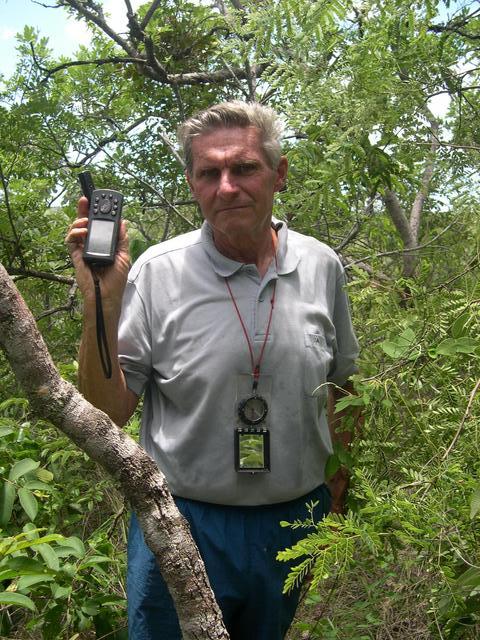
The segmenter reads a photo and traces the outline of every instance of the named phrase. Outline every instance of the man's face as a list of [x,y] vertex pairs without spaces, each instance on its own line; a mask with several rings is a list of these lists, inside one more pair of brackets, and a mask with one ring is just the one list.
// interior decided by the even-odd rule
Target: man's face
[[272,213],[274,193],[283,187],[287,171],[287,160],[283,156],[277,169],[272,169],[269,165],[262,149],[260,132],[255,127],[218,129],[193,139],[192,146],[193,168],[191,173],[186,176],[193,194],[198,202],[203,215],[213,228],[215,240],[235,245],[235,239],[249,237],[253,240],[260,237],[270,226]]

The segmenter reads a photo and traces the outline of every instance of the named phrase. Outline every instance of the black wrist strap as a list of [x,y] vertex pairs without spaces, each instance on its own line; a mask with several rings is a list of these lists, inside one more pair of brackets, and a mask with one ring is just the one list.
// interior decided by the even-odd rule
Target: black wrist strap
[[96,311],[96,328],[97,344],[100,358],[105,378],[110,379],[112,375],[112,368],[111,359],[108,347],[102,304],[100,284],[99,278],[94,269],[91,269],[95,289]]

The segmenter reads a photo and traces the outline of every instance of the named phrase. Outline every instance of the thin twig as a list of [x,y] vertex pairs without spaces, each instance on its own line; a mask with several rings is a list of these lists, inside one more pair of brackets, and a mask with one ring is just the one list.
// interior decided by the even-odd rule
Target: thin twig
[[135,174],[129,169],[113,158],[112,155],[105,151],[105,155],[111,159],[114,162],[127,174],[129,175],[149,190],[157,195],[168,207],[172,211],[193,229],[195,229],[196,225],[182,214],[174,204],[170,202],[162,192],[154,187],[151,183],[147,181]]
[[466,421],[469,418],[471,409],[475,396],[477,392],[480,387],[480,377],[476,383],[470,395],[469,401],[466,410],[458,428],[452,441],[442,458],[443,461],[447,458],[454,447],[458,439]]
[[423,249],[437,241],[440,237],[446,233],[457,221],[457,218],[446,227],[431,240],[418,246],[380,253],[360,258],[360,259],[353,261],[347,265],[349,268],[358,263],[365,262],[372,259],[376,258],[380,258],[392,256],[397,255],[401,255],[405,253],[414,252]]
[[117,141],[117,139],[123,135],[129,134],[133,129],[142,124],[147,120],[148,116],[142,116],[136,119],[135,121],[125,128],[114,133],[100,140],[95,148],[76,162],[71,162],[66,160],[68,168],[79,168],[83,166],[96,155],[101,152],[106,152],[105,147],[109,144]]

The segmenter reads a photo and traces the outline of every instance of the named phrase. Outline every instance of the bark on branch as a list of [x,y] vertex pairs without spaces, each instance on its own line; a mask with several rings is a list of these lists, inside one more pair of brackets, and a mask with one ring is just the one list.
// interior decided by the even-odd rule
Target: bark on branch
[[405,249],[403,260],[403,277],[408,278],[413,277],[418,260],[418,255],[415,251],[419,243],[421,219],[433,176],[436,156],[440,146],[439,135],[439,123],[430,111],[426,107],[424,113],[430,124],[430,149],[426,159],[420,180],[420,185],[415,197],[408,216],[396,193],[390,189],[386,189],[383,198],[385,206],[399,234]]
[[9,267],[7,272],[11,275],[18,276],[21,278],[36,278],[72,286],[75,282],[73,278],[52,273],[48,272],[40,271],[32,269],[27,269],[21,268]]
[[[128,4],[127,15],[130,32],[130,38],[125,38],[115,31],[108,23],[100,5],[92,0],[61,0],[58,6],[70,7],[78,16],[95,25],[124,51],[127,56],[116,56],[88,61],[72,61],[54,67],[50,69],[42,68],[46,80],[59,71],[68,67],[87,64],[100,65],[111,63],[134,64],[138,73],[160,83],[176,87],[184,85],[213,84],[221,83],[231,79],[242,79],[251,82],[253,78],[260,77],[267,65],[256,65],[251,68],[235,69],[222,69],[217,71],[191,72],[176,74],[168,73],[167,67],[159,57],[151,37],[145,29],[161,3],[157,0],[151,3],[143,20],[140,23]],[[234,5],[238,10],[243,9],[242,4],[235,0]]]
[[138,72],[156,81],[167,85],[176,86],[189,86],[205,84],[219,84],[227,80],[248,79],[252,73],[256,77],[260,77],[268,65],[266,64],[253,65],[249,70],[238,68],[227,68],[216,71],[204,72],[189,72],[176,74],[164,73],[164,71],[158,72],[151,66],[147,64],[147,59],[143,57],[129,57],[115,56],[107,58],[86,60],[79,60],[71,61],[49,68],[38,65],[41,70],[45,73],[44,82],[61,70],[76,66],[84,66],[89,65],[96,66],[100,66],[108,64],[135,64]]
[[0,344],[36,415],[50,421],[66,434],[85,452],[117,480],[123,493],[137,513],[147,543],[154,554],[172,595],[177,611],[184,640],[227,640],[229,636],[224,628],[221,614],[209,585],[202,560],[190,535],[188,525],[177,509],[167,487],[165,479],[152,459],[131,439],[126,435],[103,413],[89,404],[73,386],[61,378],[55,367],[42,338],[26,305],[5,269],[0,264]]
[[480,34],[474,32],[466,31],[463,27],[467,26],[477,18],[480,16],[480,11],[478,9],[469,14],[454,18],[445,24],[430,25],[427,30],[436,33],[457,34],[466,39],[474,41],[476,40],[480,40]]
[[8,257],[11,262],[18,255],[22,264],[25,265],[22,252],[20,238],[15,227],[14,218],[9,196],[8,180],[5,175],[1,163],[0,166],[0,180],[4,195],[4,200],[8,218],[14,239],[14,244],[13,255]]

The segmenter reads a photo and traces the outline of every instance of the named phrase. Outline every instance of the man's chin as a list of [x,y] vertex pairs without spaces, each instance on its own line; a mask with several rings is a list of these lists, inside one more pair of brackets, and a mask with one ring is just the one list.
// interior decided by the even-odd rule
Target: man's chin
[[240,211],[238,214],[234,213],[229,213],[231,215],[219,216],[214,220],[213,228],[223,233],[229,234],[232,233],[245,233],[254,232],[257,227],[257,222],[253,216],[246,215],[245,212],[241,216]]

